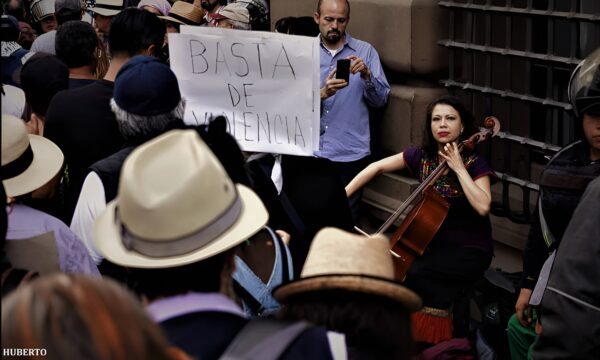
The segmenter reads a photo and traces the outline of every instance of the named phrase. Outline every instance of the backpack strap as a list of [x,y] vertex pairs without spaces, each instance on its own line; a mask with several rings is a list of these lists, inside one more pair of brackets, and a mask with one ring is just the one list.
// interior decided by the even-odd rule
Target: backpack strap
[[542,232],[543,238],[548,249],[553,249],[554,245],[556,241],[553,235],[549,229],[545,218],[543,213],[542,204],[542,191],[540,188],[540,195],[538,198],[538,205],[540,225]]
[[313,326],[308,323],[303,321],[292,323],[268,319],[252,320],[241,330],[221,356],[219,360],[275,360],[279,358],[291,344],[305,331]]
[[[543,212],[542,201],[543,194],[542,185],[545,185],[540,183],[540,187],[538,199],[538,208],[540,224],[541,229],[543,238],[548,249],[552,249],[556,242],[556,240],[553,235],[549,229]],[[566,151],[571,148],[580,143],[582,141],[578,141],[568,145],[564,147],[555,154],[550,159],[546,165],[546,169],[543,171],[546,171],[554,161]],[[542,173],[542,183],[544,183],[544,177]]]
[[244,302],[248,306],[252,312],[258,316],[262,313],[263,309],[263,305],[234,278],[232,281],[233,288],[235,292]]
[[36,272],[23,269],[14,268],[9,264],[3,264],[3,268],[1,278],[1,291],[2,297],[15,290],[20,286],[26,283],[34,278],[38,277],[39,274]]

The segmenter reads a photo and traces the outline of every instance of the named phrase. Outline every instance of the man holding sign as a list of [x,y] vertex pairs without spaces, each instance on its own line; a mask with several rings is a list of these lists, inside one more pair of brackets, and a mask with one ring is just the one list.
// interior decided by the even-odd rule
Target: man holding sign
[[[335,163],[341,175],[345,185],[362,169],[368,164],[367,158],[370,153],[369,107],[381,107],[385,105],[390,91],[390,87],[383,72],[377,51],[368,43],[352,38],[345,30],[350,18],[350,7],[347,0],[319,0],[314,18],[320,29],[321,125],[320,146],[315,155],[329,159]],[[360,198],[359,194],[350,199],[355,219]],[[349,66],[344,60],[350,60]],[[347,65],[347,72],[343,68]],[[348,80],[344,79],[346,74]]]

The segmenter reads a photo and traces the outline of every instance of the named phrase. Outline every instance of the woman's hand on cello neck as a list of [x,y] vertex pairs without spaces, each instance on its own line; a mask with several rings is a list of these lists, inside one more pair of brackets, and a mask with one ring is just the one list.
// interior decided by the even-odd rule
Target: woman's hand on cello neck
[[473,180],[466,169],[456,141],[450,143],[446,143],[438,153],[446,161],[449,168],[454,171],[458,179],[467,199],[476,212],[482,216],[488,216],[491,205],[491,192],[489,176],[484,176],[477,179]]
[[443,147],[438,153],[440,157],[446,160],[448,167],[452,170],[457,174],[462,171],[466,171],[464,164],[463,159],[459,150],[456,142],[452,142],[450,143],[446,143]]

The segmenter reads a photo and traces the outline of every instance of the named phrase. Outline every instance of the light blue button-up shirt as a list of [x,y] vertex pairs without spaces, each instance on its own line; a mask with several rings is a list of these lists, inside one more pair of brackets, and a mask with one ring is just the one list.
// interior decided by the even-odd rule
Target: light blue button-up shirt
[[346,31],[345,36],[345,42],[341,51],[332,56],[328,49],[320,42],[320,88],[324,86],[327,77],[337,65],[337,60],[346,58],[352,54],[364,60],[371,73],[371,81],[366,81],[361,78],[359,73],[351,74],[348,86],[337,91],[336,94],[321,102],[321,131],[319,151],[314,155],[340,162],[348,162],[361,159],[370,154],[370,142],[369,113],[367,105],[373,107],[382,107],[386,104],[390,91],[390,87],[383,72],[378,53],[369,43],[352,38]]

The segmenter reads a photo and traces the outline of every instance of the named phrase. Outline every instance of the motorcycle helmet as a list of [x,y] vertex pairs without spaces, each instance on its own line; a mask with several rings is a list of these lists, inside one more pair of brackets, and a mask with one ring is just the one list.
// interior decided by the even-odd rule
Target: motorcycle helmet
[[585,58],[576,68],[573,72],[569,83],[568,92],[569,100],[573,107],[576,116],[580,117],[585,113],[600,114],[600,47]]

